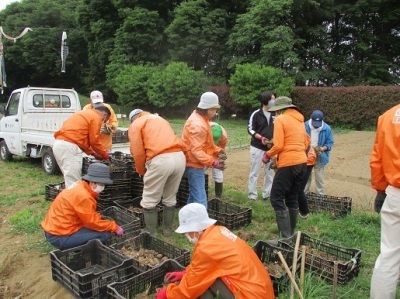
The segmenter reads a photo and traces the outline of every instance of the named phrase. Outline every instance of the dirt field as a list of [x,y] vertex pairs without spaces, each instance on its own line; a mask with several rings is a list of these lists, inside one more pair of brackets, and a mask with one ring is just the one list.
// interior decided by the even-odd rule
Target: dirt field
[[[26,249],[26,245],[34,242],[30,237],[14,235],[8,233],[10,227],[8,219],[18,207],[5,207],[4,216],[0,220],[0,233],[1,237],[0,252],[0,299],[31,298],[35,299],[52,298],[74,298],[62,286],[52,280],[49,254],[42,254]],[[370,187],[369,178],[370,174],[369,167],[369,159],[375,134],[371,132],[351,132],[351,133],[336,135],[330,163],[325,169],[326,194],[339,197],[346,196],[352,197],[354,210],[372,210],[372,204],[375,193]],[[247,187],[247,178],[249,170],[249,148],[228,151],[228,168],[225,174],[225,184],[245,192]]]

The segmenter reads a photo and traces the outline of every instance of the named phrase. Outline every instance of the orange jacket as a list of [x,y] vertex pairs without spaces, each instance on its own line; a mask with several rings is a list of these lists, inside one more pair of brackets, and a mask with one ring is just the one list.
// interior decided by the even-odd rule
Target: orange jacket
[[97,203],[95,199],[98,195],[90,187],[88,183],[84,181],[80,181],[77,185],[70,189],[64,189],[55,199],[50,206],[45,218],[41,223],[42,228],[47,232],[59,236],[67,236],[72,234],[84,227],[97,231],[107,231],[116,232],[117,228],[115,221],[105,220],[101,220],[101,215],[96,212]]
[[277,155],[277,167],[286,167],[306,163],[307,159],[306,150],[310,144],[310,138],[305,129],[303,115],[295,109],[287,109],[284,113],[275,118],[274,125],[274,145],[266,154],[271,157]]
[[79,146],[81,150],[90,155],[94,151],[99,154],[103,154],[105,152],[105,148],[102,145],[99,136],[102,123],[102,120],[98,113],[93,109],[89,109],[76,112],[67,119],[64,122],[62,126],[59,131],[55,132],[54,137],[57,139],[61,139],[75,144]]
[[187,120],[184,126],[182,134],[182,139],[188,149],[187,156],[187,160],[186,165],[190,167],[197,168],[211,167],[218,154],[222,149],[221,147],[214,145],[212,133],[209,120],[208,120],[207,116],[202,116],[194,110],[191,116]]
[[214,282],[217,278],[221,278],[225,285],[230,289],[237,299],[273,299],[274,295],[273,286],[268,272],[253,250],[249,245],[226,228],[222,226],[213,225],[205,230],[195,247],[190,265],[186,268],[186,272],[178,285],[173,284],[169,284],[167,288],[167,298],[191,299],[200,297]]
[[[115,133],[118,127],[118,121],[116,117],[115,113],[113,109],[110,104],[103,103],[103,105],[109,109],[111,113],[109,120],[108,119],[107,124],[111,125],[113,128],[113,133]],[[106,135],[108,134],[100,134],[100,139],[103,146],[106,150],[110,150],[112,147],[112,134]],[[86,104],[88,105],[84,106],[83,110],[90,109],[94,109],[92,104]],[[102,127],[105,125],[103,122]]]
[[384,191],[388,185],[398,188],[400,188],[400,152],[399,148],[400,124],[400,104],[390,109],[380,116],[378,119],[377,131],[372,152],[370,159],[371,177],[371,184],[373,189]]
[[310,148],[307,154],[307,166],[311,166],[316,164],[316,160],[317,160],[316,154],[314,149],[310,144]]
[[[222,134],[218,142],[217,146],[218,146],[225,150],[226,146],[228,142],[228,136],[226,130],[220,124],[220,126],[222,130]],[[212,127],[214,125],[218,123],[214,122],[210,122],[210,126]]]
[[169,122],[157,115],[151,114],[148,112],[141,112],[128,129],[128,135],[130,143],[130,151],[134,160],[137,173],[141,175],[144,175],[146,171],[145,165],[146,161],[150,160],[154,157],[161,154],[181,151],[184,149],[184,145],[178,136],[174,132]]

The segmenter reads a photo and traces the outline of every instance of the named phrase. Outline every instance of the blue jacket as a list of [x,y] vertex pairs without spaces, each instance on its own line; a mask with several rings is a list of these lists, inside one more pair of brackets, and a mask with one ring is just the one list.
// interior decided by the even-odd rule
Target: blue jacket
[[[330,157],[330,152],[332,147],[334,143],[334,140],[332,130],[330,126],[324,122],[323,121],[323,126],[319,134],[318,141],[318,146],[323,147],[321,146],[326,146],[327,150],[322,153],[317,159],[317,163],[323,167],[329,163]],[[311,136],[311,130],[309,122],[309,120],[308,119],[305,123],[306,130],[309,135]]]

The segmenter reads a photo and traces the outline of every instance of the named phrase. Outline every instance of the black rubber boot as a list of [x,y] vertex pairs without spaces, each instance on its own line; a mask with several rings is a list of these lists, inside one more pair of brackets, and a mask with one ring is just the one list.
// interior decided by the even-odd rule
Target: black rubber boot
[[173,230],[172,226],[173,224],[174,217],[175,211],[175,206],[169,207],[164,206],[163,209],[163,235],[168,237],[169,236],[170,236]]
[[291,224],[290,219],[289,210],[284,210],[282,211],[276,211],[276,218],[278,226],[278,228],[280,232],[281,238],[288,238],[292,235],[291,232]]
[[289,209],[290,223],[290,235],[292,236],[295,232],[299,210],[300,209]]
[[222,199],[223,187],[223,183],[219,183],[215,182],[215,195],[217,199]]
[[158,213],[157,209],[152,209],[146,210],[148,209],[143,209],[143,214],[144,218],[145,226],[144,230],[148,232],[150,235],[155,236],[157,235],[158,214]]

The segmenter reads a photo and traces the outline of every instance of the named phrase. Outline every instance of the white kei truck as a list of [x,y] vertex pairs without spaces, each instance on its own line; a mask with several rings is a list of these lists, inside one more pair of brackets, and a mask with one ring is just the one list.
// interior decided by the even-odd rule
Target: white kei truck
[[[52,147],[55,140],[54,133],[59,130],[65,120],[75,112],[81,110],[81,106],[77,92],[73,89],[32,87],[25,87],[13,91],[10,96],[5,106],[0,113],[4,115],[0,120],[0,157],[3,161],[7,161],[11,159],[13,155],[29,157],[42,159],[42,167],[44,172],[49,175],[59,173],[59,168],[52,152]],[[129,142],[113,144],[111,152],[120,151],[118,152],[129,153]]]

